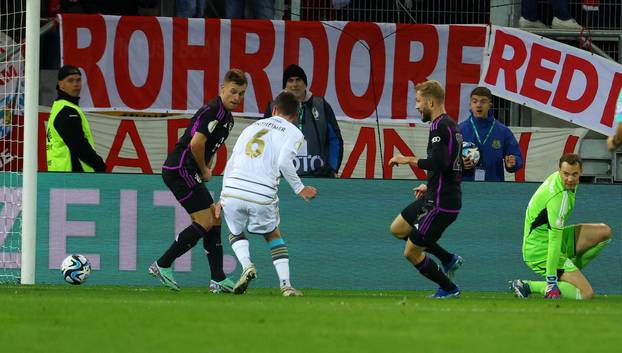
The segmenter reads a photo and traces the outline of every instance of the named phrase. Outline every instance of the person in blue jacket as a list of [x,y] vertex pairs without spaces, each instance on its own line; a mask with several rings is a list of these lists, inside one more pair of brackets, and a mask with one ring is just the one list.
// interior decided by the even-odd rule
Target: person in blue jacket
[[[297,157],[294,161],[298,176],[309,176],[333,178],[338,175],[343,156],[343,138],[333,110],[329,103],[322,97],[314,95],[308,88],[307,75],[299,65],[291,64],[284,70],[282,82],[284,91],[292,93],[300,102],[298,118],[293,122],[303,133],[305,140],[301,146]],[[268,118],[272,116],[273,101],[268,104],[263,118]]]
[[519,146],[513,134],[509,128],[495,118],[492,111],[492,94],[487,87],[476,87],[470,94],[470,117],[466,120],[459,124],[464,140],[476,144],[480,152],[480,161],[476,164],[469,158],[464,158],[463,180],[472,181],[504,181],[504,168],[510,173],[514,173],[522,168],[524,163]]

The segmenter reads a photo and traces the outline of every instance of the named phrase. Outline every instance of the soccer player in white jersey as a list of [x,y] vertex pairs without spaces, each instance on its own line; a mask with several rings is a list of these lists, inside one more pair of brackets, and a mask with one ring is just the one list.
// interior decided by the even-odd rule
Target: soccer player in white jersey
[[280,222],[277,193],[281,173],[296,193],[306,201],[315,197],[317,192],[314,187],[304,186],[297,174],[293,162],[304,139],[302,132],[291,123],[298,117],[298,102],[293,94],[284,91],[276,97],[272,117],[255,122],[243,130],[235,145],[225,170],[220,200],[224,217],[230,231],[229,238],[231,246],[243,268],[242,275],[234,287],[234,293],[243,294],[252,280],[256,277],[256,269],[250,259],[249,242],[243,231],[263,235],[271,250],[272,260],[279,278],[282,296],[302,296],[302,292],[292,287],[290,282],[289,259],[287,247],[281,235],[279,226]]

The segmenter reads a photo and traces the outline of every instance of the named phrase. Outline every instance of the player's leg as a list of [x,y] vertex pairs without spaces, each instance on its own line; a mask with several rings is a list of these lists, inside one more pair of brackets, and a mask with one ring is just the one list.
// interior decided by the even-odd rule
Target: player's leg
[[242,273],[238,281],[234,286],[233,291],[236,294],[244,294],[249,284],[256,276],[256,270],[251,260],[250,253],[250,244],[244,232],[248,219],[248,202],[233,198],[221,197],[221,204],[224,217],[230,232],[228,237],[231,247],[242,267]]
[[409,235],[404,251],[404,255],[417,269],[421,274],[439,285],[439,289],[433,297],[438,298],[457,297],[460,292],[458,288],[447,276],[441,269],[436,262],[429,257],[425,252],[426,248],[431,244],[436,243],[444,231],[456,218],[456,214],[441,212],[437,209],[429,209],[425,204],[421,204],[419,209],[408,207],[401,213],[404,219],[414,226]]
[[568,253],[568,256],[580,270],[583,268],[599,254],[611,241],[612,231],[608,225],[600,223],[601,224],[580,224],[568,227],[564,229],[564,232],[570,231],[574,232],[574,237],[575,242],[574,247],[569,246],[567,250],[574,250],[574,254]]
[[280,220],[278,204],[272,204],[270,205],[258,205],[252,208],[249,218],[249,230],[256,233],[263,234],[271,252],[272,261],[279,279],[279,284],[283,296],[303,296],[302,292],[297,290],[292,287],[290,278],[289,254],[287,245],[282,237],[279,226]]
[[[560,290],[562,298],[571,299],[590,299],[593,295],[593,291],[588,281],[574,264],[564,256],[561,256],[557,266],[558,286]],[[546,281],[515,280],[511,282],[514,292],[518,297],[525,298],[534,293],[538,293],[544,296],[548,285]],[[546,276],[546,260],[538,262],[528,262],[527,265],[538,274],[542,276]],[[522,285],[522,290],[519,289]]]
[[443,270],[449,277],[453,277],[454,273],[463,265],[464,260],[461,256],[449,252],[438,244],[439,243],[434,242],[426,248],[426,252],[435,256],[441,262]]
[[271,232],[263,236],[264,237],[270,249],[273,264],[277,273],[279,280],[279,285],[284,296],[302,296],[301,292],[293,288],[291,284],[290,277],[289,257],[288,248],[284,240],[281,236],[280,230],[278,227]]
[[149,272],[160,280],[163,284],[172,289],[179,290],[179,288],[173,277],[172,264],[175,260],[196,245],[199,239],[203,237],[206,232],[205,225],[210,227],[213,222],[213,213],[209,210],[213,202],[211,196],[203,184],[197,184],[191,187],[181,178],[174,172],[163,172],[162,176],[166,184],[173,193],[176,198],[192,218],[193,223],[179,233],[175,239],[161,257],[150,266]]
[[215,212],[215,205],[212,204],[209,210],[210,216],[205,221],[206,225],[211,223],[212,225],[203,235],[203,247],[210,267],[211,275],[210,286],[210,291],[214,293],[231,293],[233,290],[234,284],[232,280],[228,278],[224,272],[223,259],[223,252],[221,232],[221,219],[216,217]]
[[[560,290],[562,298],[579,300],[582,299],[591,299],[593,296],[593,290],[590,284],[582,273],[578,269],[575,271],[563,273],[558,282],[558,286]],[[517,296],[522,297],[526,297],[531,294],[536,293],[544,296],[548,285],[546,281],[523,281],[517,280],[522,283],[527,292]],[[513,281],[513,285],[515,285],[517,281]]]
[[390,226],[390,230],[393,235],[398,239],[407,240],[408,236],[413,228],[403,217],[401,214],[398,214]]
[[[426,206],[425,200],[419,199],[409,205],[399,214],[396,217],[392,223],[390,229],[391,232],[396,238],[406,240],[413,229],[413,227],[405,218],[420,220],[426,217],[429,210],[433,208],[433,205]],[[435,256],[441,261],[444,272],[452,277],[455,272],[462,264],[464,260],[459,256],[448,252],[435,242],[426,246],[426,252]]]

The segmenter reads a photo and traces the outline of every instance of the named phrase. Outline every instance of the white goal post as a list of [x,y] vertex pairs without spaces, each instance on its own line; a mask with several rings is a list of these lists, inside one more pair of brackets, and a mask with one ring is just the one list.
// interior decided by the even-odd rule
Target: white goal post
[[0,3],[0,237],[0,283],[18,284],[34,284],[35,280],[37,173],[38,166],[37,155],[37,143],[39,83],[40,0],[5,0]]
[[22,204],[22,237],[21,260],[21,284],[35,284],[36,232],[37,219],[36,215],[37,195],[37,139],[39,96],[39,59],[40,37],[40,0],[27,0],[26,11],[26,44],[25,67],[25,90],[24,113],[24,150],[23,173]]

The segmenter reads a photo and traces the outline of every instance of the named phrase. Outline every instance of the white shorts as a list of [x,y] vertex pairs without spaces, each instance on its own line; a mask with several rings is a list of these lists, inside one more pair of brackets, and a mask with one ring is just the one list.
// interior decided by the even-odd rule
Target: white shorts
[[220,200],[225,220],[230,231],[233,235],[238,235],[247,230],[252,233],[261,234],[267,234],[276,229],[280,223],[280,218],[279,214],[278,203],[269,204],[267,205],[259,204],[235,198],[221,196]]

